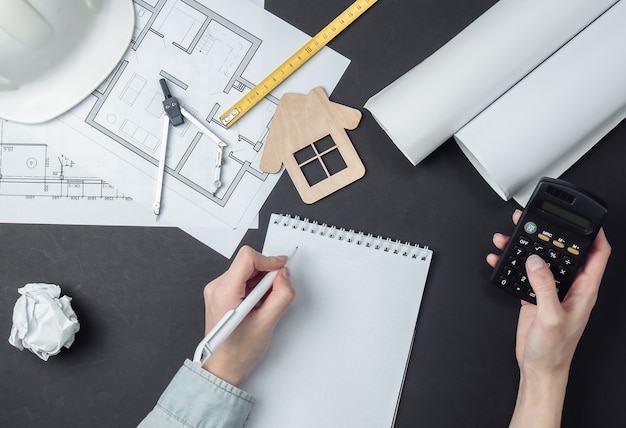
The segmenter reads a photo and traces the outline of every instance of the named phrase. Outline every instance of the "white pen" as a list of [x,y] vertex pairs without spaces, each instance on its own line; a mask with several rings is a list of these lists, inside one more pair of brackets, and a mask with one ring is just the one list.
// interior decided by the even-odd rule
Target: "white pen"
[[[198,345],[195,351],[193,361],[204,364],[210,356],[228,337],[258,303],[270,288],[280,269],[274,271],[268,272],[243,300],[236,309],[229,310],[219,321]],[[286,265],[290,261],[297,251],[297,246],[288,258]]]

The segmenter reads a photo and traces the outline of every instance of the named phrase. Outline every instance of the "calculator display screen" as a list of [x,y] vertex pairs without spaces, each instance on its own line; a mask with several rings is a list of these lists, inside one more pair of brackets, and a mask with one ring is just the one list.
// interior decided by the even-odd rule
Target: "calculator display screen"
[[591,222],[588,220],[576,214],[571,212],[548,201],[544,200],[541,204],[540,208],[546,212],[550,213],[569,222],[586,229],[590,226]]

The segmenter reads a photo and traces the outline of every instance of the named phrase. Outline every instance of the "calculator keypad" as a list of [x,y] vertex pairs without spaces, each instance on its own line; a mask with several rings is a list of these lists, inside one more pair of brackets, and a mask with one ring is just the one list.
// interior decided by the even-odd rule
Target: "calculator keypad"
[[499,275],[497,282],[500,286],[509,290],[526,300],[536,302],[535,294],[531,287],[524,267],[526,259],[532,254],[536,254],[542,257],[547,263],[554,275],[558,290],[560,284],[571,282],[572,273],[576,270],[580,248],[578,244],[569,242],[549,231],[537,227],[535,223],[529,221],[524,224],[524,234],[517,236],[514,241],[510,255],[508,255]]

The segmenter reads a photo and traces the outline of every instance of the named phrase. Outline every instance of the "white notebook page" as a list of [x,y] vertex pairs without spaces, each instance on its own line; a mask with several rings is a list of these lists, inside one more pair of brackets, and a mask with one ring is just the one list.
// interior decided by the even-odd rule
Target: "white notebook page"
[[297,245],[297,253],[289,263],[292,281],[297,294],[294,302],[279,323],[268,352],[242,388],[255,395],[255,403],[249,424],[250,428],[313,427],[388,427],[393,425],[397,406],[411,349],[418,313],[432,254],[429,249],[397,243],[331,227],[325,227],[296,218],[272,215],[262,253],[269,255],[290,254]]

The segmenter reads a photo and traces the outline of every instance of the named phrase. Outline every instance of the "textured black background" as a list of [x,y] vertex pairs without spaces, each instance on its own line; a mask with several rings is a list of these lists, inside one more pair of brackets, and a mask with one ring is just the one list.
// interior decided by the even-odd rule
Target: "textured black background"
[[[366,167],[366,177],[309,207],[301,201],[287,175],[283,176],[260,213],[261,229],[248,232],[242,243],[261,249],[269,215],[273,212],[287,213],[431,246],[435,254],[421,308],[412,355],[395,427],[506,427],[515,401],[518,373],[513,351],[519,301],[487,284],[490,271],[483,258],[492,250],[491,237],[494,231],[511,231],[510,216],[517,204],[502,201],[481,178],[451,139],[416,167],[411,166],[363,107],[367,99],[435,51],[493,4],[494,0],[381,0],[329,45],[353,61],[330,99],[363,110],[362,124],[349,134]],[[8,339],[17,288],[29,282],[51,282],[61,285],[63,293],[71,296],[82,327],[73,346],[44,363],[28,352],[19,352],[5,340],[0,345],[0,427],[134,427],[151,408],[185,357],[190,357],[203,332],[202,286],[227,268],[231,262],[178,229],[0,224],[0,326]],[[624,289],[618,275],[624,252],[626,205],[624,201],[626,145],[626,124],[622,123],[562,176],[604,197],[611,209],[604,228],[614,248],[598,303],[574,359],[564,412],[564,427],[623,426],[626,321],[623,315]],[[312,36],[352,2],[327,0],[310,1],[266,0],[266,8]],[[527,153],[512,162],[532,162],[535,154]]]

